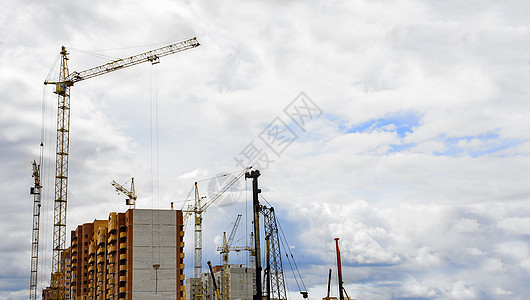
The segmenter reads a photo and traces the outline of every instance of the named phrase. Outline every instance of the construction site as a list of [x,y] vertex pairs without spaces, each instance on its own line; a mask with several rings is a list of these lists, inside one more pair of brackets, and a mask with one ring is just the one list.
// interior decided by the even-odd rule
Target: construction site
[[[34,183],[29,192],[33,195],[33,223],[29,299],[108,299],[251,300],[284,300],[288,298],[283,263],[287,259],[297,283],[299,297],[304,299],[309,297],[294,258],[279,227],[274,208],[260,201],[261,191],[258,184],[259,170],[249,166],[230,177],[213,195],[202,196],[196,181],[193,190],[193,199],[184,203],[181,209],[175,209],[172,201],[170,209],[136,208],[137,198],[133,177],[129,188],[115,181],[111,183],[118,193],[125,196],[126,211],[108,211],[108,218],[80,224],[68,224],[67,217],[70,141],[70,100],[71,90],[75,83],[146,62],[157,65],[162,57],[201,46],[196,38],[187,40],[81,71],[70,72],[68,50],[63,46],[60,52],[57,78],[46,78],[45,85],[54,85],[54,92],[58,97],[53,212],[53,250],[49,285],[39,290],[38,278],[40,226],[43,180],[40,167],[43,162],[43,155],[32,163]],[[243,247],[233,245],[236,232],[242,218],[241,214],[236,215],[230,233],[224,232],[222,244],[216,248],[221,257],[222,264],[212,265],[213,258],[203,257],[203,217],[207,210],[240,180],[251,181],[252,205],[251,230]],[[340,300],[350,299],[342,285],[340,253],[337,237],[336,249]],[[229,258],[231,252],[246,252],[248,264],[231,264]],[[193,257],[193,277],[185,278],[185,253]],[[193,245],[185,245],[184,239],[188,223],[188,235],[193,235]],[[330,296],[331,268],[329,274],[327,300],[335,298]],[[206,260],[208,268],[203,268]]]

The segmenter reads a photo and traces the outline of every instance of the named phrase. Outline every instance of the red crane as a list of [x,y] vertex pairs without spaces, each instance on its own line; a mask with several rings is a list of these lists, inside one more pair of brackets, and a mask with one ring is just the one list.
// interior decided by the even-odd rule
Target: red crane
[[344,300],[343,289],[343,284],[342,275],[341,264],[340,251],[338,242],[339,238],[335,238],[336,244],[337,265],[338,267],[338,276],[339,290],[340,300]]

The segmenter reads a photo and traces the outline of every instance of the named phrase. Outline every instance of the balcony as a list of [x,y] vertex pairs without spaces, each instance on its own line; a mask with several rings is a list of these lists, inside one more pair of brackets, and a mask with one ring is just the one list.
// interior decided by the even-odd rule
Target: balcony
[[110,216],[108,226],[108,231],[111,232],[116,230],[117,228],[117,216],[114,214]]
[[88,272],[93,272],[95,270],[95,266],[94,265],[90,265],[88,268]]
[[119,278],[119,282],[125,282],[126,280],[126,276],[120,276]]
[[119,271],[122,272],[122,271],[126,271],[127,267],[126,265],[120,265],[119,267]]
[[120,239],[128,238],[127,237],[127,232],[120,232]]
[[113,267],[108,267],[107,273],[110,274],[114,274],[115,272],[115,268]]
[[120,287],[119,289],[119,293],[125,293],[126,291],[126,287]]
[[113,246],[108,246],[107,249],[107,253],[109,254],[115,252],[116,252],[116,246],[112,245]]
[[119,259],[122,260],[126,260],[127,256],[126,254],[120,254]]
[[91,256],[93,257],[89,257],[88,262],[89,265],[94,264],[95,260],[95,257]]
[[115,235],[117,234],[111,234],[108,239],[107,241],[108,243],[112,243],[112,242],[116,241],[117,236]]
[[105,235],[103,234],[99,236],[98,235],[97,244],[100,246],[105,244]]
[[105,253],[105,247],[103,246],[101,247],[99,247],[97,251],[97,255],[100,256],[104,255]]
[[119,247],[120,250],[128,248],[127,247],[127,243],[120,243],[120,249]]
[[90,245],[89,248],[89,255],[94,254],[95,254],[96,250],[94,245]]
[[103,256],[99,256],[97,259],[97,264],[101,264],[105,263],[105,257]]

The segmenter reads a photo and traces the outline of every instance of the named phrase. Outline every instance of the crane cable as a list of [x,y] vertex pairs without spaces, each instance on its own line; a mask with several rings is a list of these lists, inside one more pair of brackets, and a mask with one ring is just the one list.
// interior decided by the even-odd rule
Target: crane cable
[[[44,253],[44,257],[40,259],[38,269],[42,270],[38,274],[37,286],[44,284],[46,274],[49,274],[48,270],[49,266],[47,257],[48,249],[48,224],[50,224],[49,201],[49,195],[48,191],[50,187],[52,187],[51,181],[53,177],[51,174],[52,168],[52,159],[46,159],[52,157],[53,149],[54,144],[48,145],[48,141],[52,140],[53,129],[54,122],[52,110],[53,106],[49,104],[45,84],[43,87],[43,94],[41,106],[41,127],[39,163],[40,168],[41,190],[41,219],[39,228],[44,228],[43,234],[39,234],[39,240],[44,237],[42,246],[39,242],[40,254]],[[57,65],[58,55],[56,61],[47,77],[52,76],[54,69]]]
[[[155,194],[156,196],[156,206],[157,210],[156,215],[156,226],[160,228],[160,193],[159,170],[159,157],[158,112],[158,96],[157,89],[158,85],[157,78],[157,65],[151,65],[150,70],[150,128],[151,126],[150,135],[150,154],[151,169],[150,173],[151,175],[151,208],[155,208]],[[157,259],[155,262],[155,251],[152,251],[152,258],[153,268],[156,265],[160,266],[161,257],[160,236],[160,230],[156,230],[156,236],[158,248],[157,255]],[[152,220],[152,231],[151,235],[152,239],[152,245],[155,245],[155,228],[154,213],[153,211]]]

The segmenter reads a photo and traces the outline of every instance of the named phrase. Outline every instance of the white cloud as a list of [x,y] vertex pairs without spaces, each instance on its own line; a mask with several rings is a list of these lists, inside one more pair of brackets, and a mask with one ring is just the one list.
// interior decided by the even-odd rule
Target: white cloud
[[503,296],[507,296],[512,295],[512,292],[510,291],[508,291],[500,287],[493,287],[492,289],[492,293],[495,295]]
[[427,284],[418,282],[416,279],[411,279],[405,282],[403,286],[403,290],[400,296],[407,298],[434,298],[437,294],[436,290],[431,287]]
[[471,233],[476,232],[480,230],[480,226],[477,221],[477,220],[473,219],[463,218],[459,220],[453,225],[452,230],[462,233]]
[[183,174],[179,176],[179,179],[185,180],[189,179],[193,179],[199,177],[205,177],[207,174],[207,170],[201,169],[202,168],[198,168],[190,172]]
[[526,217],[528,218],[507,218],[499,221],[497,226],[508,234],[530,235],[530,217]]
[[470,286],[463,281],[459,281],[454,283],[452,290],[450,292],[450,296],[451,296],[457,299],[476,299],[477,297],[475,289],[471,286]]

